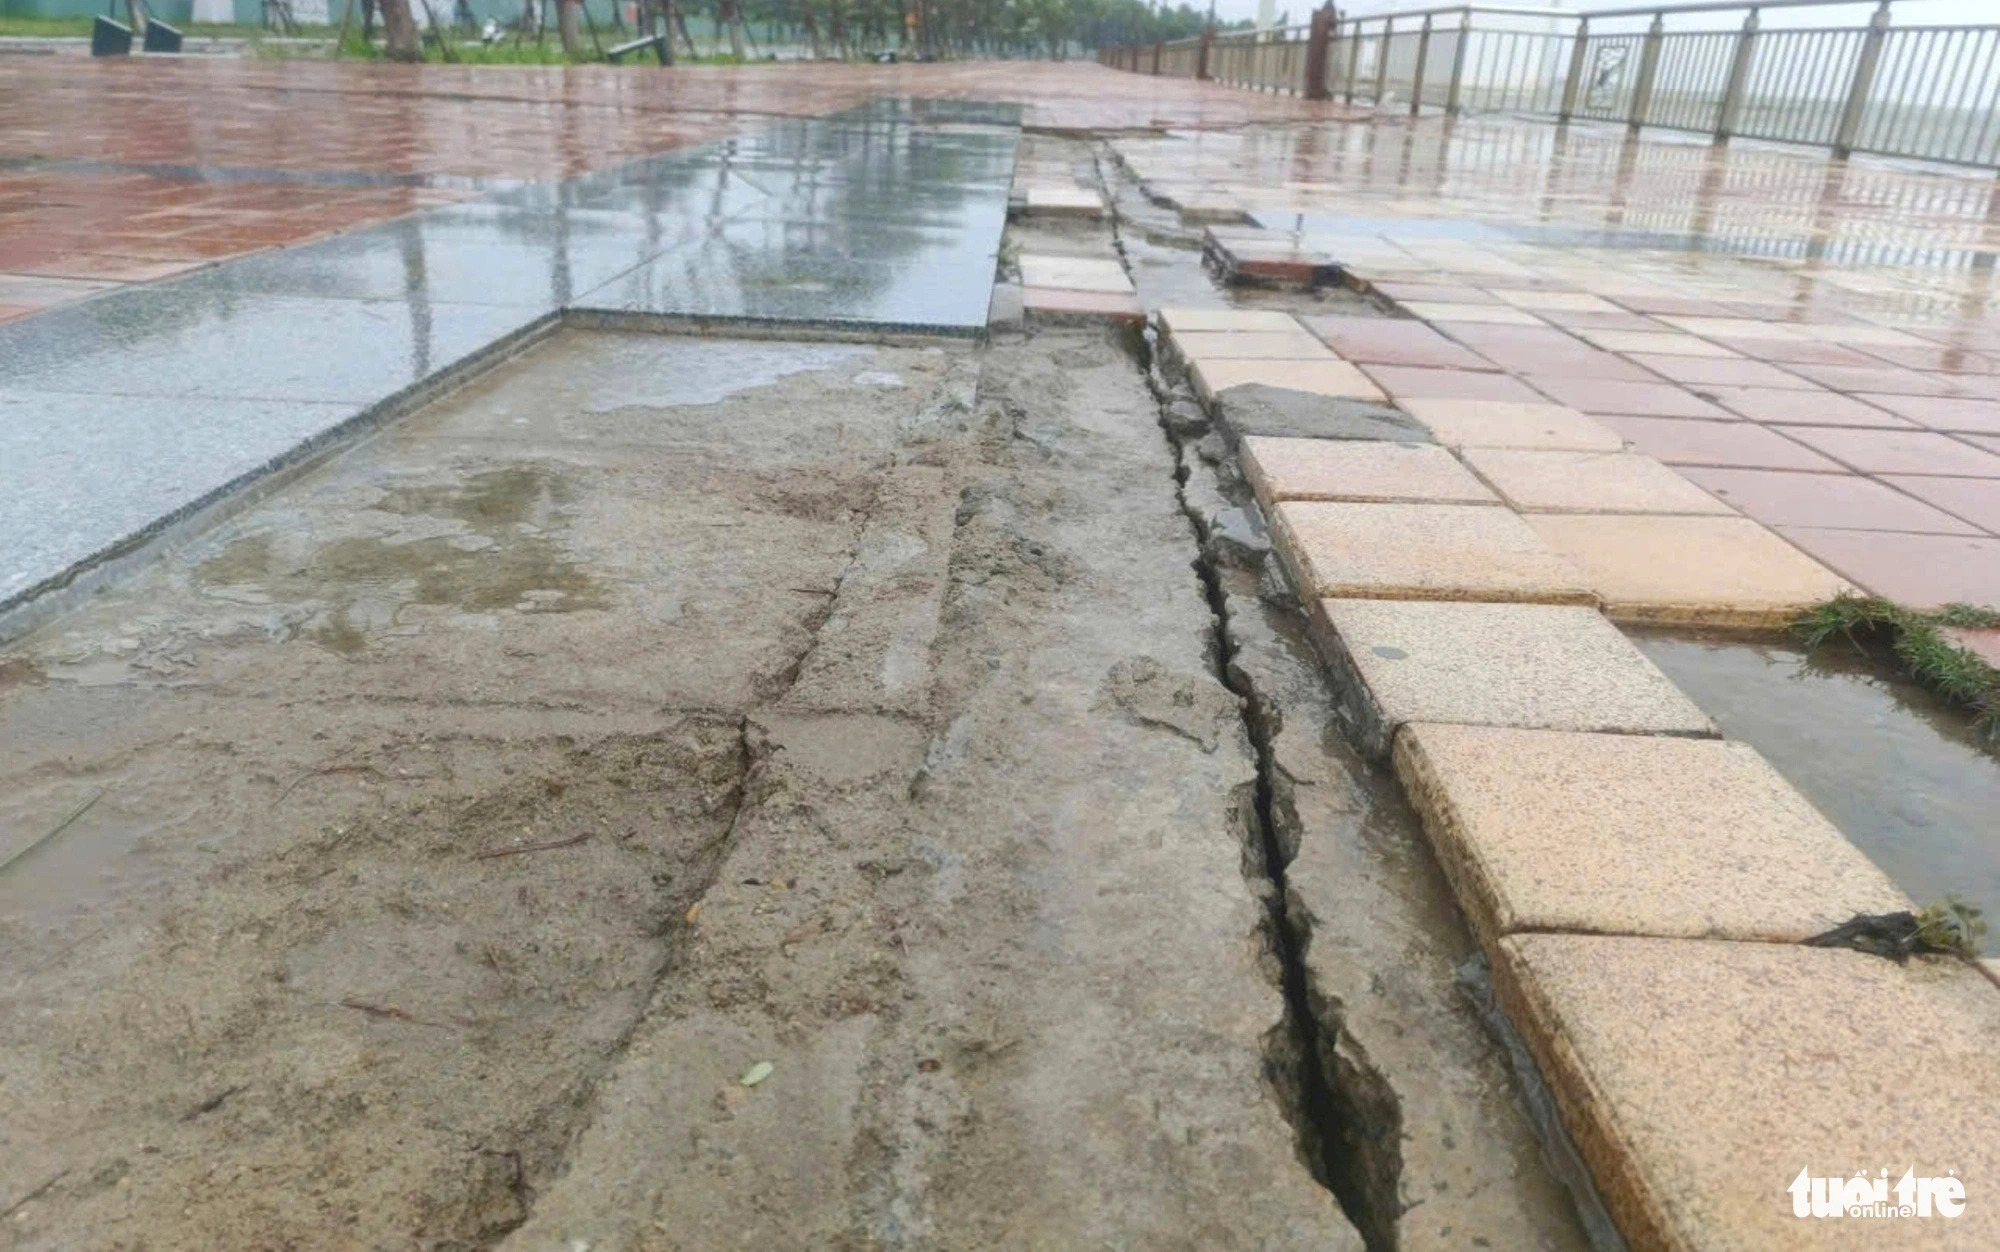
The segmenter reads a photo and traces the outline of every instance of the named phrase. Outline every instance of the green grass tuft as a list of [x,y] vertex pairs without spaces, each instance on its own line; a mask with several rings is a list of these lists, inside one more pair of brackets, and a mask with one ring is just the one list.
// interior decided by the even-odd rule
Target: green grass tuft
[[1841,637],[1860,648],[1885,645],[1908,675],[1972,714],[1974,727],[1990,746],[2000,746],[2000,672],[1977,654],[1952,642],[1943,632],[1946,627],[1977,628],[2000,627],[2000,612],[1969,605],[1951,605],[1938,612],[1920,612],[1878,597],[1843,595],[1804,614],[1793,628],[1809,651]]

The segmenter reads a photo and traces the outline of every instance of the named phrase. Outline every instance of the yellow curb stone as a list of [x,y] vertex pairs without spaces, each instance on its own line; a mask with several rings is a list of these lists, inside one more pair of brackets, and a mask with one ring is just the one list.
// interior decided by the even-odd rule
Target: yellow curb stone
[[[1712,1252],[1878,1252],[1890,1248],[1988,1249],[2000,1246],[2000,1050],[2000,1000],[1972,968],[1954,959],[1918,959],[1906,965],[1848,950],[1769,944],[1581,935],[1523,934],[1501,939],[1493,971],[1497,998],[1532,1052],[1601,1195],[1631,1248]],[[1800,1175],[1847,1181],[1858,1171],[1885,1179],[1892,1202],[1901,1177],[1957,1178],[1966,1191],[1957,1217],[1798,1217],[1790,1189]]]
[[1625,439],[1593,418],[1562,405],[1415,397],[1403,399],[1400,406],[1427,426],[1440,443],[1450,447],[1491,447],[1616,452],[1625,449]]
[[1250,436],[1242,440],[1244,472],[1268,514],[1280,500],[1309,500],[1498,505],[1498,498],[1449,453],[1435,444]]
[[1411,721],[1604,732],[1714,736],[1711,721],[1609,621],[1593,608],[1561,605],[1316,598],[1310,602],[1314,640],[1329,668],[1358,749],[1371,756],[1386,756],[1397,728]]
[[1726,741],[1412,723],[1395,738],[1395,770],[1483,947],[1521,929],[1796,943],[1862,914],[1909,909],[1904,894],[1749,745]]
[[1280,311],[1215,308],[1171,307],[1160,310],[1161,320],[1172,335],[1203,332],[1286,332],[1300,330],[1300,324],[1289,314]]
[[1512,507],[1527,512],[1695,514],[1734,515],[1736,511],[1653,458],[1640,453],[1486,448],[1467,448],[1464,454],[1467,463],[1497,490]]
[[1777,628],[1789,625],[1800,613],[1854,587],[1753,520],[1740,517],[1537,514],[1525,519],[1550,546],[1580,568],[1614,620],[1645,623]]
[[1302,595],[1402,599],[1511,601],[1595,605],[1581,574],[1553,553],[1518,516],[1505,509],[1475,505],[1335,502],[1296,500],[1280,502],[1271,512],[1273,536]]
[[1309,361],[1271,360],[1205,360],[1193,362],[1189,372],[1198,396],[1206,402],[1212,402],[1217,394],[1234,386],[1256,384],[1332,397],[1387,402],[1384,393],[1352,364],[1335,358]]
[[1174,348],[1188,361],[1257,359],[1266,360],[1341,360],[1338,356],[1319,339],[1300,327],[1287,331],[1250,331],[1176,332],[1172,337]]

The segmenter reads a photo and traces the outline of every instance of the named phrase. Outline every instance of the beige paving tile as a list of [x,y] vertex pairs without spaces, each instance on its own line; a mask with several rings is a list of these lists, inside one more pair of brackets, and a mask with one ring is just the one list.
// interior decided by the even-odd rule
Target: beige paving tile
[[1489,951],[1497,937],[1524,929],[1793,943],[1824,932],[1862,913],[1892,912],[1911,905],[1890,880],[1747,744],[1711,740],[1412,723],[1396,737],[1396,771],[1477,934]]
[[1104,210],[1103,202],[1096,192],[1075,186],[1053,185],[1028,186],[1024,197],[1027,210],[1031,216],[1102,217]]
[[[2000,1247],[2000,1203],[1978,1203],[1976,1189],[2000,1174],[2000,1066],[1992,1042],[2000,1036],[2000,996],[1974,969],[1959,961],[1919,960],[1906,965],[1848,950],[1776,944],[1522,933],[1500,941],[1493,974],[1498,1000],[1528,1044],[1607,1206],[1631,1247],[1758,1252],[1872,1252],[1907,1247],[1968,1249]],[[1800,1174],[1845,1179],[1860,1169],[1894,1187],[1904,1172],[1965,1180],[1967,1201],[1956,1218],[1799,1218],[1787,1189]]]
[[1626,445],[1623,437],[1608,429],[1599,421],[1561,405],[1516,403],[1495,401],[1414,397],[1401,400],[1401,407],[1426,425],[1440,442],[1451,447],[1486,447],[1618,451]]
[[1498,498],[1445,449],[1434,444],[1251,436],[1242,441],[1244,472],[1268,512],[1279,500],[1309,500],[1375,502],[1422,502],[1446,504],[1498,504]]
[[1413,316],[1429,321],[1534,326],[1547,325],[1543,320],[1524,310],[1502,305],[1483,305],[1420,301],[1403,303],[1402,308]]
[[1280,502],[1272,512],[1274,539],[1304,596],[1514,601],[1566,604],[1595,604],[1581,574],[1552,552],[1518,516],[1505,509],[1475,505],[1293,501]]
[[1300,324],[1289,314],[1280,311],[1219,308],[1201,308],[1176,306],[1160,309],[1160,317],[1170,332],[1175,335],[1198,332],[1287,332],[1300,329]]
[[1270,360],[1206,360],[1195,362],[1189,373],[1198,395],[1211,401],[1217,393],[1238,385],[1257,384],[1326,396],[1383,402],[1387,396],[1355,366],[1340,360],[1300,361]]
[[1854,587],[1754,520],[1737,517],[1629,515],[1540,514],[1526,518],[1537,534],[1582,571],[1610,617],[1625,622],[1782,628],[1804,611]]
[[1172,335],[1173,346],[1188,361],[1251,359],[1282,360],[1337,360],[1341,359],[1325,344],[1301,327],[1283,331],[1252,331],[1178,332]]
[[1557,450],[1466,448],[1465,461],[1513,507],[1524,512],[1652,513],[1661,514],[1733,514],[1733,510],[1655,459],[1637,452],[1601,453]]
[[1313,634],[1334,678],[1344,716],[1361,751],[1385,756],[1397,728],[1410,721],[1625,733],[1714,735],[1713,723],[1604,616],[1587,606],[1335,598],[1312,601]]
[[1134,290],[1120,262],[1106,259],[1038,254],[1022,254],[1019,259],[1023,286],[1116,293],[1129,293]]

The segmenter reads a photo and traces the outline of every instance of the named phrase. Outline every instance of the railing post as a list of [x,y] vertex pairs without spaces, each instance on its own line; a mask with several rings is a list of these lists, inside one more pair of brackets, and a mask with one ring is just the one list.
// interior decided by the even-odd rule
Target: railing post
[[1420,115],[1432,29],[1432,15],[1425,13],[1420,30],[1414,68],[1412,90],[1409,112],[1413,118]]
[[1558,117],[1559,122],[1566,124],[1572,120],[1579,98],[1588,60],[1589,30],[1589,19],[1586,15],[1579,17]]
[[1716,139],[1727,139],[1735,133],[1738,127],[1760,24],[1758,9],[1752,8],[1747,15],[1737,39],[1732,62],[1719,113],[1715,135]]
[[1330,6],[1313,10],[1306,51],[1303,93],[1305,99],[1323,101],[1329,98],[1327,78],[1333,13]]
[[1378,48],[1375,83],[1372,101],[1372,107],[1379,109],[1382,105],[1386,91],[1390,49],[1394,28],[1394,16],[1386,16],[1384,20],[1383,30]]
[[1210,76],[1210,67],[1211,47],[1215,33],[1213,25],[1203,27],[1198,44],[1195,78],[1199,80],[1208,80]]
[[1664,34],[1664,13],[1656,12],[1645,36],[1628,120],[1629,128],[1635,132],[1643,126],[1650,109],[1651,100]]
[[1348,58],[1344,86],[1344,103],[1351,105],[1354,99],[1356,78],[1358,74],[1361,37],[1361,23],[1359,18],[1351,20],[1349,39]]
[[1471,36],[1472,13],[1469,7],[1461,11],[1459,34],[1454,53],[1447,97],[1446,112],[1455,117],[1462,112],[1462,98],[1464,67]]
[[1876,74],[1890,22],[1890,0],[1881,0],[1867,29],[1841,116],[1833,147],[1835,157],[1845,159],[1852,154]]
[[1156,40],[1152,50],[1151,71],[1152,76],[1161,76],[1161,65],[1164,41]]

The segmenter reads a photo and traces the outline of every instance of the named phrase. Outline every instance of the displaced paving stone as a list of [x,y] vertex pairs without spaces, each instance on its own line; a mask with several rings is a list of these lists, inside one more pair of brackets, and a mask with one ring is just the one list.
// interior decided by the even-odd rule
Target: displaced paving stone
[[1589,607],[1535,604],[1398,601],[1344,598],[1314,600],[1311,610],[1316,641],[1332,672],[1359,749],[1371,756],[1386,756],[1397,728],[1412,721],[1588,731],[1712,736],[1714,724],[1603,616]]
[[1210,399],[1221,421],[1235,436],[1262,435],[1333,440],[1387,440],[1407,442],[1429,440],[1431,434],[1413,418],[1385,404],[1323,395],[1261,384],[1245,384],[1228,388]]
[[1176,332],[1172,337],[1173,346],[1187,361],[1228,360],[1339,360],[1336,354],[1318,339],[1302,329],[1296,327],[1288,331]]
[[1625,448],[1625,439],[1594,419],[1562,405],[1419,397],[1402,400],[1402,406],[1427,426],[1439,442],[1451,447],[1494,447],[1616,452]]
[[1448,451],[1434,444],[1254,437],[1244,440],[1243,465],[1247,477],[1267,510],[1280,500],[1423,502],[1446,504],[1498,504],[1498,498],[1467,471]]
[[1134,287],[1119,261],[1109,259],[1039,254],[1022,254],[1018,260],[1024,287],[1119,293],[1131,293]]
[[1507,510],[1476,505],[1395,504],[1286,501],[1273,510],[1273,535],[1303,597],[1342,596],[1397,599],[1523,601],[1553,604],[1595,604],[1582,576],[1547,547],[1519,517]]
[[[1500,940],[1494,974],[1499,1001],[1528,1043],[1608,1207],[1632,1248],[1874,1251],[1887,1246],[2000,1247],[2000,1205],[1979,1202],[1976,1187],[2000,1174],[2000,1067],[1992,1043],[2000,1034],[2000,997],[1974,970],[1955,960],[1915,960],[1906,965],[1847,950],[1756,943],[1523,933]],[[1859,1170],[1893,1188],[1904,1173],[1967,1180],[1968,1199],[1959,1217],[1799,1219],[1789,1189],[1800,1174],[1843,1181]]]
[[1044,320],[1099,319],[1136,323],[1144,320],[1144,312],[1135,295],[1104,291],[1047,288],[1027,286],[1021,290],[1024,307],[1028,317]]
[[1277,311],[1224,308],[1201,308],[1176,306],[1160,309],[1161,321],[1172,335],[1200,332],[1289,332],[1299,329],[1299,322],[1289,314]]
[[1796,942],[1831,929],[1860,913],[1893,912],[1911,907],[1903,893],[1748,744],[1708,740],[1412,723],[1395,738],[1396,771],[1481,942],[1489,951],[1500,936],[1524,930]]
[[1104,203],[1095,191],[1079,187],[1055,185],[1028,186],[1024,197],[1025,207],[1029,215],[1039,217],[1060,217],[1101,218],[1104,214]]
[[1804,611],[1854,587],[1755,521],[1741,517],[1535,514],[1526,521],[1556,551],[1579,567],[1614,620],[1668,624],[1784,628]]
[[1497,490],[1510,506],[1524,512],[1697,514],[1734,514],[1734,510],[1648,455],[1630,452],[1604,453],[1558,450],[1468,448],[1464,454],[1467,463]]
[[1387,399],[1354,365],[1335,359],[1311,361],[1271,360],[1241,360],[1197,361],[1189,370],[1197,393],[1210,402],[1219,393],[1229,388],[1247,384],[1258,384],[1319,395],[1381,402]]

